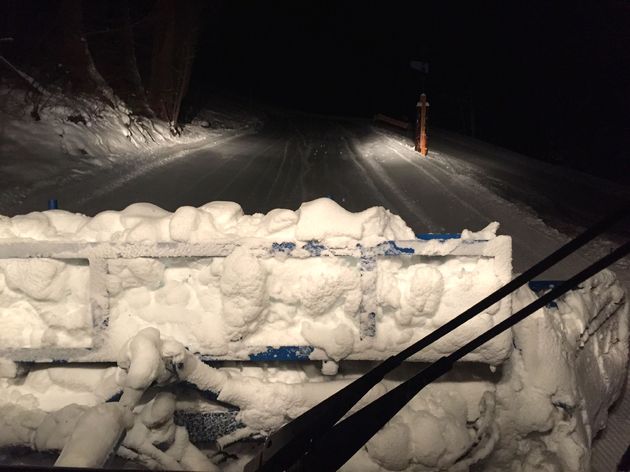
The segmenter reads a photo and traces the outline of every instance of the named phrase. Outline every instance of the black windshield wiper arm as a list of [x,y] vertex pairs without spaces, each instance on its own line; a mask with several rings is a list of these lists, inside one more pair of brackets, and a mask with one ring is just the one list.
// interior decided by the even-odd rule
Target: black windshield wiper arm
[[372,388],[390,372],[402,364],[406,359],[432,344],[525,284],[576,251],[630,214],[630,204],[626,203],[621,208],[591,227],[575,238],[490,295],[396,355],[390,357],[365,374],[272,434],[265,443],[261,452],[245,466],[244,472],[286,470],[299,459],[315,440],[327,432]]
[[516,324],[602,270],[630,253],[630,241],[626,243],[608,255],[602,258],[568,280],[555,287],[550,291],[447,356],[441,358],[411,378],[380,397],[352,415],[336,424],[333,428],[315,442],[303,457],[290,470],[320,472],[336,470],[346,462],[399,411],[417,394],[426,386],[448,372],[457,361]]

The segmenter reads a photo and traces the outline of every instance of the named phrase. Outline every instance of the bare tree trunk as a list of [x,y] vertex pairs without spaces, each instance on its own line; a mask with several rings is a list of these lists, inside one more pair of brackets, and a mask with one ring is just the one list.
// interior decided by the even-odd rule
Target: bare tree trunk
[[122,26],[121,35],[122,49],[125,73],[125,77],[129,85],[129,89],[131,97],[128,98],[129,103],[133,109],[147,116],[155,116],[149,105],[147,97],[138,68],[134,40],[134,35],[131,23],[128,0],[122,0],[121,5],[121,14]]
[[63,21],[63,33],[62,56],[65,66],[69,73],[72,86],[78,90],[90,93],[97,93],[110,102],[110,106],[115,106],[117,100],[112,91],[94,65],[83,30],[82,0],[61,0],[61,17]]
[[182,42],[182,52],[181,69],[176,81],[175,88],[176,95],[174,96],[173,109],[173,121],[176,126],[180,115],[182,102],[188,90],[194,57],[197,34],[197,30],[189,32]]
[[169,0],[158,0],[156,7],[157,9],[151,68],[149,103],[159,118],[171,122],[170,103],[169,97],[173,95],[174,84],[173,63],[174,44],[175,40],[174,36],[175,16],[176,11],[175,3]]
[[0,62],[10,69],[18,76],[24,80],[31,88],[41,95],[47,95],[47,92],[44,87],[40,84],[32,77],[16,67],[9,61],[5,57],[0,55]]
[[158,0],[151,74],[151,84],[149,98],[149,103],[158,116],[171,124],[171,129],[176,132],[181,108],[181,104],[187,91],[194,58],[194,51],[196,45],[201,4],[195,0],[180,3],[175,0]]

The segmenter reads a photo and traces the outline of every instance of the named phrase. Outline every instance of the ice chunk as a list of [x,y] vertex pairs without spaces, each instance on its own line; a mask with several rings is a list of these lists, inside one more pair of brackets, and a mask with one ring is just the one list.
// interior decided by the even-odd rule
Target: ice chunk
[[467,229],[464,229],[461,234],[461,240],[490,240],[495,238],[499,227],[499,222],[492,222],[487,226],[483,229],[477,232],[473,232]]
[[[285,209],[273,209],[264,216],[262,224],[268,234],[273,234],[294,226],[298,220],[298,215],[293,211]],[[291,240],[295,238],[284,238],[287,240]]]
[[228,234],[233,233],[237,224],[239,219],[243,216],[243,211],[240,205],[234,202],[220,201],[214,201],[201,206],[199,209],[211,215],[215,226],[223,233]]
[[175,241],[190,242],[192,233],[199,227],[200,219],[200,211],[193,207],[185,206],[177,209],[173,215],[169,224],[171,238]]
[[296,231],[296,238],[303,241],[314,240],[324,241],[330,239],[348,238],[358,240],[370,237],[385,239],[414,239],[414,234],[403,222],[382,207],[374,207],[358,213],[352,213],[346,210],[331,199],[321,198],[310,202],[303,203],[297,212],[299,216]]
[[346,357],[353,351],[355,335],[353,329],[345,323],[334,327],[330,327],[317,323],[313,323],[305,321],[302,326],[302,333],[306,340],[312,345],[325,351],[330,358],[337,361]]

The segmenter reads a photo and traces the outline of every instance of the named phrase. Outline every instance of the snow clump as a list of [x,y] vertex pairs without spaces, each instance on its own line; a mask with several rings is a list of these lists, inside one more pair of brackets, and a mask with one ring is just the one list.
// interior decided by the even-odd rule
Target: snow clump
[[144,243],[167,242],[203,243],[223,239],[259,238],[272,241],[301,242],[316,240],[332,246],[345,245],[356,240],[369,245],[388,240],[408,240],[414,238],[414,233],[400,217],[381,207],[374,207],[358,213],[349,212],[327,197],[302,204],[296,211],[285,209],[275,209],[264,215],[260,213],[245,215],[239,204],[232,202],[211,202],[197,208],[184,206],[172,213],[148,203],[135,203],[120,211],[104,211],[91,218],[61,210],[52,210],[0,219],[0,239],[6,240],[26,238],[39,241],[122,242]]

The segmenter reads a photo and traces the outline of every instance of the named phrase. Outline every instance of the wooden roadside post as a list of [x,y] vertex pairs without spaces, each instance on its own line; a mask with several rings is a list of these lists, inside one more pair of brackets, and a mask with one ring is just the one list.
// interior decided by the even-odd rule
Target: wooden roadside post
[[425,93],[421,93],[420,100],[417,104],[419,119],[418,119],[416,135],[416,151],[420,152],[421,155],[426,157],[428,152],[427,141],[426,127],[427,113],[427,108],[429,107],[429,103],[427,102],[427,98]]

